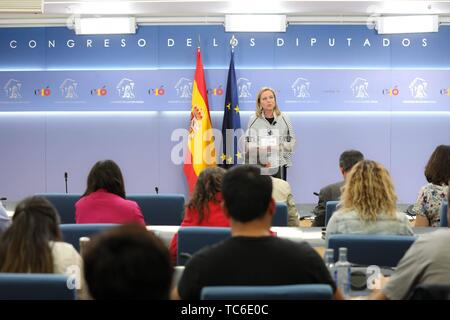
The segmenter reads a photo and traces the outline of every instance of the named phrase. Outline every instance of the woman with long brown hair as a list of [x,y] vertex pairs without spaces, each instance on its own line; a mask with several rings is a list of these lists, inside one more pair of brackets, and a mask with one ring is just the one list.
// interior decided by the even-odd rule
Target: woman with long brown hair
[[396,206],[397,197],[394,190],[394,186],[389,173],[382,165],[374,161],[368,160],[362,160],[353,167],[350,172],[343,187],[339,210],[333,214],[327,226],[327,235],[337,233],[380,234],[412,235],[413,232],[409,224],[409,220],[403,212],[398,212]]
[[4,232],[0,238],[0,272],[23,273],[58,273],[71,275],[76,274],[80,275],[78,282],[82,287],[82,260],[80,256],[73,246],[62,241],[62,237],[59,225],[59,216],[56,210],[49,201],[42,197],[34,196],[22,200],[16,207],[11,226]]
[[[229,220],[224,213],[221,205],[222,199],[221,188],[223,176],[224,176],[226,171],[222,168],[218,167],[211,167],[203,170],[198,177],[192,196],[185,207],[185,214],[182,222],[181,227],[188,226],[206,226],[229,227]],[[170,252],[172,261],[176,263],[177,249],[177,235],[175,233],[170,244]]]

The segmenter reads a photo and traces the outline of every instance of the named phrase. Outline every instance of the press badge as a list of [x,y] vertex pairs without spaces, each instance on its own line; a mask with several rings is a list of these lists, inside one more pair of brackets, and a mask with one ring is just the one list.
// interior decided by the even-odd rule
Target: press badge
[[278,145],[277,140],[278,139],[274,136],[271,136],[267,137],[260,137],[260,147],[274,147]]

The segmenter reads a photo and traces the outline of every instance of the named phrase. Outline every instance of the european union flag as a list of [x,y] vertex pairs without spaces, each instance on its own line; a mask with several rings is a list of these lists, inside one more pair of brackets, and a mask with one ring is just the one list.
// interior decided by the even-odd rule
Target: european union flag
[[238,91],[235,72],[234,61],[234,53],[232,50],[228,75],[225,100],[224,115],[222,127],[222,136],[223,152],[221,156],[222,164],[223,167],[227,168],[242,162],[243,156],[238,149],[238,140],[234,131],[241,128],[239,103],[238,98]]

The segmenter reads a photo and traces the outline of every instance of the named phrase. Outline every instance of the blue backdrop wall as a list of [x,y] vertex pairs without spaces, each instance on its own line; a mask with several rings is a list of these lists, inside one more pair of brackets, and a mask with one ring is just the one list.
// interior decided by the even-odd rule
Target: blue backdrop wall
[[[196,47],[201,45],[213,125],[220,130],[227,72],[230,56],[229,40],[232,36],[217,25],[185,26],[141,26],[135,36],[76,36],[73,31],[62,27],[0,29],[0,135],[2,143],[0,162],[0,194],[14,200],[38,192],[64,192],[64,171],[69,173],[69,192],[83,192],[88,169],[99,159],[111,158],[117,161],[124,171],[128,192],[153,192],[156,185],[163,192],[188,193],[180,162],[175,161],[180,138],[173,135],[174,130],[188,127]],[[419,187],[425,183],[423,169],[430,154],[438,144],[449,144],[450,95],[449,46],[450,28],[444,27],[434,34],[382,36],[362,25],[290,25],[285,33],[252,33],[234,34],[238,40],[235,56],[242,122],[245,126],[255,107],[255,97],[260,87],[269,85],[277,90],[279,107],[291,117],[298,139],[293,168],[288,173],[297,203],[317,202],[312,193],[324,185],[340,180],[337,162],[340,153],[347,148],[358,148],[369,158],[382,162],[392,173],[401,204],[414,202]]]

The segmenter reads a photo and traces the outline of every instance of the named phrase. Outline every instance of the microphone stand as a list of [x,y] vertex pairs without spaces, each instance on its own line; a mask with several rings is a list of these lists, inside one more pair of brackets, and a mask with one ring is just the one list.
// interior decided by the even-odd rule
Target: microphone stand
[[68,194],[68,176],[67,172],[64,173],[65,183],[65,193]]

